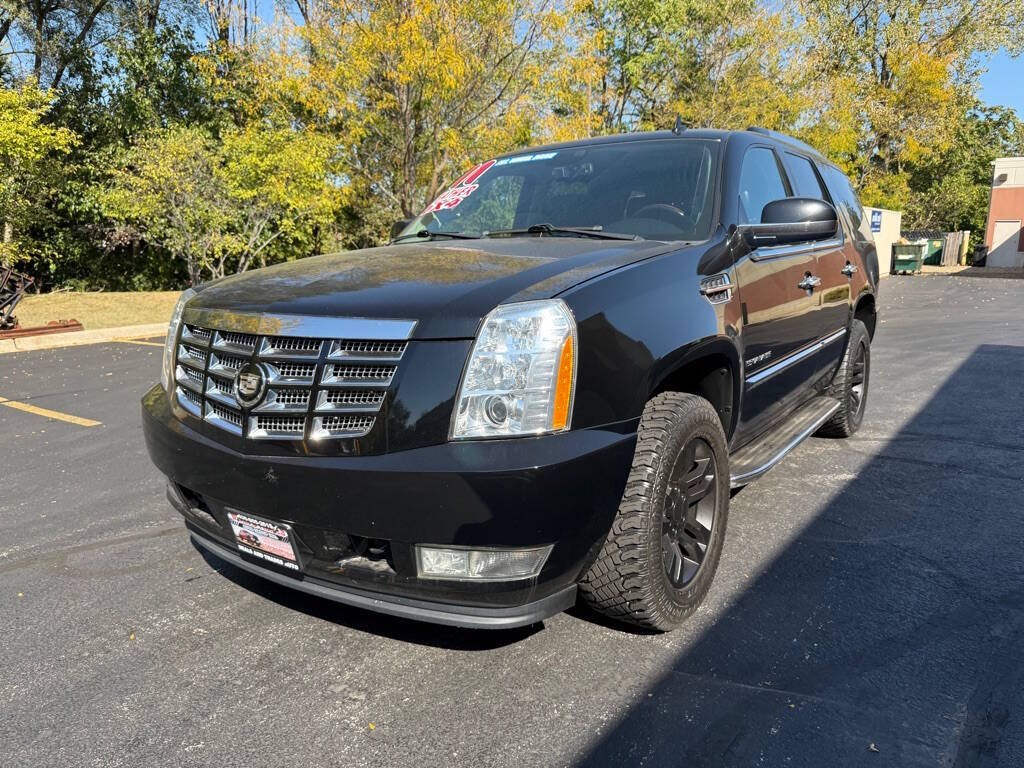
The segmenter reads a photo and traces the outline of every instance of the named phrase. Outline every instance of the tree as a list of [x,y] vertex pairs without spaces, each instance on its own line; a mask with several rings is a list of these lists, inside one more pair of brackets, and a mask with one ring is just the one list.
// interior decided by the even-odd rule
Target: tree
[[301,44],[287,50],[276,60],[276,74],[262,80],[278,84],[301,118],[312,121],[337,137],[350,190],[365,185],[395,215],[413,216],[477,157],[517,145],[530,137],[529,95],[540,74],[539,62],[549,33],[557,29],[556,17],[548,13],[547,0],[426,0],[418,3],[411,0],[323,0],[306,25],[294,30]]
[[183,260],[193,286],[206,277],[217,279],[231,271],[244,272],[255,262],[265,266],[272,245],[283,240],[290,250],[275,253],[279,260],[312,253],[317,239],[331,226],[338,203],[338,191],[330,185],[328,173],[331,143],[325,137],[284,127],[272,128],[260,123],[241,128],[229,128],[216,140],[202,128],[177,126],[162,130],[131,148],[120,158],[112,182],[96,190],[103,212],[119,224],[108,233],[108,243],[119,244],[137,239],[165,249],[173,258]]
[[946,152],[929,156],[919,163],[912,163],[908,169],[908,184],[913,194],[904,216],[905,229],[969,230],[984,237],[992,178],[992,163],[997,157],[1024,155],[1024,124],[1012,110],[1004,108],[986,108],[978,103],[959,123],[950,147]]
[[110,185],[97,191],[103,212],[121,226],[112,234],[120,239],[138,237],[163,248],[174,258],[184,260],[192,286],[199,284],[205,272],[222,277],[225,254],[228,244],[226,232],[231,215],[227,192],[217,172],[218,159],[214,142],[203,129],[177,126],[162,130],[135,145],[121,157]]
[[[688,123],[721,127],[737,125],[753,113],[759,117],[758,122],[780,123],[773,115],[765,121],[766,107],[781,114],[779,100],[770,98],[778,92],[779,81],[771,76],[781,62],[779,42],[783,37],[775,14],[757,6],[754,0],[583,0],[575,6],[570,22],[574,43],[567,64],[578,76],[567,82],[576,95],[563,99],[561,107],[574,102],[576,111],[582,107],[588,116],[589,132],[598,134],[669,127],[675,113],[682,114]],[[748,109],[755,102],[759,108]]]
[[268,248],[281,238],[293,248],[292,255],[311,253],[319,235],[330,228],[340,199],[340,190],[329,182],[333,143],[329,138],[308,130],[295,130],[290,127],[268,127],[261,122],[227,132],[223,137],[223,159],[218,176],[231,202],[233,240],[238,272],[243,272],[255,261],[262,266],[267,263]]
[[46,213],[44,204],[55,192],[57,175],[54,160],[71,149],[76,138],[69,130],[46,125],[43,120],[50,106],[51,96],[29,83],[18,89],[0,89],[0,234],[0,263],[8,264],[39,252],[36,245],[24,237],[25,230]]
[[1024,47],[1024,0],[802,0],[798,6],[807,23],[804,37],[810,63],[820,75],[819,102],[826,105],[803,133],[813,143],[829,145],[829,136],[838,135],[841,141],[825,147],[859,185],[866,203],[901,209],[910,203],[908,166],[923,163],[928,155],[945,153],[953,142],[959,122],[971,104],[977,85],[977,56],[1003,47],[1017,55]]
[[58,88],[69,72],[87,65],[93,53],[116,29],[116,3],[112,0],[0,0],[0,44],[7,42],[10,49],[4,54],[6,58],[27,55],[31,63],[30,75],[36,82],[45,83],[52,89]]

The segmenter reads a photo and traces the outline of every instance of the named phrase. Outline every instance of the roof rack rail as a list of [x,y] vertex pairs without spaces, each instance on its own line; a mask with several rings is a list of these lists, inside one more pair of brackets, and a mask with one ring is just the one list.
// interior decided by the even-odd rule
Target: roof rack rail
[[801,141],[781,132],[751,125],[747,129],[748,131],[771,137],[802,149],[819,157],[822,157],[821,153],[813,147]]

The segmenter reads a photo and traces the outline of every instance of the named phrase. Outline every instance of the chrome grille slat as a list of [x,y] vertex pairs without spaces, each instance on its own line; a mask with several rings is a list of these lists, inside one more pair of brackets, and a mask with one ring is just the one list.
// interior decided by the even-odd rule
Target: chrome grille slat
[[407,345],[405,341],[346,340],[345,340],[337,340],[332,342],[327,359],[336,360],[381,362],[385,361],[394,362],[399,361],[403,355]]
[[267,361],[271,372],[270,380],[271,384],[281,383],[312,384],[314,380],[316,364],[305,362]]
[[238,404],[234,397],[233,388],[231,380],[218,377],[210,374],[207,379],[206,390],[206,397],[228,407],[237,408]]
[[188,390],[198,395],[202,394],[204,378],[202,372],[190,367],[177,364],[175,372],[175,379],[178,384]]
[[192,344],[180,343],[178,346],[178,363],[202,370],[206,365],[208,353],[202,349]]
[[213,335],[213,341],[212,345],[214,349],[237,353],[243,356],[248,357],[254,351],[258,337],[254,335],[227,331],[216,331]]
[[213,402],[208,399],[205,406],[204,419],[230,432],[241,435],[243,418],[241,413],[234,409],[225,407]]
[[253,410],[260,413],[271,411],[280,413],[285,412],[306,414],[311,390],[307,388],[272,388],[268,389],[266,400]]
[[323,340],[299,337],[263,337],[260,348],[260,359],[266,358],[307,360],[316,360],[319,356],[323,344]]
[[331,415],[327,416],[318,416],[314,418],[310,436],[314,439],[359,436],[368,433],[375,423],[375,417],[363,415]]
[[195,345],[204,347],[209,345],[212,333],[209,329],[202,328],[186,324],[182,326],[181,342],[189,342]]
[[198,417],[201,415],[202,399],[200,396],[190,390],[177,387],[177,398],[180,405],[187,411],[193,415]]
[[390,384],[396,369],[394,365],[334,363],[325,365],[321,380],[322,385],[331,386],[347,384],[357,384],[363,386],[375,386],[386,387]]
[[[189,322],[183,325],[177,351],[175,373],[177,403],[190,414],[228,432],[252,439],[301,440],[308,437],[316,440],[365,437],[374,427],[397,369],[409,342],[403,339],[346,339],[254,334],[206,327]],[[234,396],[234,382],[237,371],[251,361],[257,361],[267,375],[267,391],[264,400],[250,410],[243,409]]]
[[254,415],[249,418],[249,437],[255,439],[299,439],[303,437],[305,429],[305,414],[299,415]]
[[218,373],[226,377],[233,377],[236,371],[240,369],[246,362],[246,358],[219,352],[214,352],[210,364],[209,372],[214,373]]
[[366,412],[379,410],[384,400],[384,390],[359,390],[339,388],[320,389],[315,408],[316,412],[347,411]]

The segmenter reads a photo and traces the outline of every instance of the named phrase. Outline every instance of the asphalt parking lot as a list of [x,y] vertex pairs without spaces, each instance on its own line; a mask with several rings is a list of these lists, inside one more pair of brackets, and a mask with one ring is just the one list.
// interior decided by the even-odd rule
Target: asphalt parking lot
[[811,439],[769,474],[734,497],[721,569],[705,606],[682,630],[666,636],[640,634],[610,626],[580,607],[535,627],[501,633],[474,632],[401,621],[290,593],[197,552],[164,497],[162,479],[145,456],[138,399],[158,376],[161,343],[117,343],[0,356],[0,422],[0,764],[7,766],[669,766],[1023,766],[1024,741],[1024,280],[919,277],[884,280],[866,422],[850,441]]

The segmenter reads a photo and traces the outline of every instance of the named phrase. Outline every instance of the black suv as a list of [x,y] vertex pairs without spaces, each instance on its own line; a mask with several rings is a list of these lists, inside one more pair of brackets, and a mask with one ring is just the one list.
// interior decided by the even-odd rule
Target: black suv
[[[849,436],[861,423],[868,386],[869,346],[876,322],[877,258],[863,210],[843,173],[810,147],[776,133],[751,127],[748,131],[681,130],[607,137],[519,152],[479,164],[411,222],[400,222],[388,246],[306,259],[220,280],[183,294],[169,329],[162,382],[143,398],[144,431],[151,458],[169,478],[168,493],[199,547],[272,581],[354,606],[438,623],[497,628],[533,623],[573,605],[578,596],[607,616],[658,630],[672,629],[693,612],[708,591],[722,548],[731,491],[760,476],[809,435]],[[239,551],[228,513],[276,525],[281,540],[273,552]]]

